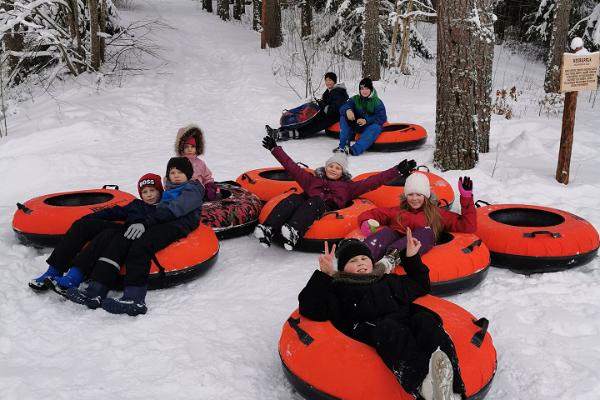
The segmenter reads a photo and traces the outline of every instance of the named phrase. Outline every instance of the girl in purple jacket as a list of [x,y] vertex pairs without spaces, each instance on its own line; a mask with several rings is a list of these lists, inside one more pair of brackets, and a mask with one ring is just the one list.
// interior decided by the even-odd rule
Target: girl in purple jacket
[[266,136],[263,140],[263,147],[270,151],[286,170],[291,177],[298,182],[305,193],[290,195],[276,206],[263,224],[257,225],[254,233],[263,247],[270,247],[273,232],[281,232],[286,250],[292,250],[299,240],[316,220],[322,217],[325,212],[339,209],[349,206],[352,200],[369,191],[373,190],[400,175],[408,175],[410,170],[410,163],[406,160],[391,168],[378,174],[357,182],[352,181],[347,169],[347,156],[342,153],[336,153],[326,161],[325,166],[317,169],[314,176],[297,165],[276,142],[272,137]]

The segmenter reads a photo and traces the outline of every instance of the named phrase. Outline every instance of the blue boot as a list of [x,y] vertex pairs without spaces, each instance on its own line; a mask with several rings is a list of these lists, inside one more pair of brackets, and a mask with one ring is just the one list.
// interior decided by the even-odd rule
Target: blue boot
[[106,298],[102,303],[102,308],[108,312],[114,314],[127,314],[131,316],[135,316],[140,314],[144,314],[147,312],[147,308],[145,304],[145,298],[147,290],[147,286],[126,286],[122,297],[118,299],[110,298]]
[[46,285],[59,294],[66,297],[66,290],[73,287],[76,288],[80,285],[83,280],[84,276],[81,270],[73,265],[64,276],[50,278],[46,278]]
[[55,278],[63,274],[56,268],[52,266],[49,266],[46,272],[37,278],[30,280],[28,284],[30,288],[36,291],[44,291],[50,288],[45,283],[46,278]]
[[66,292],[66,297],[70,300],[76,303],[85,305],[91,309],[95,309],[101,306],[102,301],[106,298],[109,288],[96,281],[91,281],[85,289],[81,290],[77,287],[68,288]]

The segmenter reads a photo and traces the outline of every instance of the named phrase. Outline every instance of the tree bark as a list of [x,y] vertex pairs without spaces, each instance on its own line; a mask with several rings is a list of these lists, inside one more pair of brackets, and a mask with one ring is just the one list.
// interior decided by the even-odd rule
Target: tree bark
[[[408,60],[408,56],[410,48],[410,33],[411,17],[407,16],[403,21],[403,26],[402,45],[399,63],[400,69],[402,73],[406,75],[410,74],[407,64]],[[409,14],[412,10],[413,1],[409,0],[407,6],[406,14]]]
[[389,58],[388,65],[391,66],[396,65],[396,54],[395,56],[400,23],[400,12],[401,8],[402,0],[396,0],[395,15],[395,19],[392,30]]
[[225,21],[227,21],[231,19],[230,13],[229,0],[217,0],[217,13],[220,18]]
[[[106,4],[106,0],[101,0],[100,7],[99,24],[99,28],[100,32],[105,33],[106,31],[106,11],[107,9]],[[100,41],[100,57],[102,64],[105,60],[105,49],[106,47],[105,42],[105,38],[101,36]]]
[[380,79],[380,66],[379,53],[380,49],[379,32],[379,0],[366,0],[365,7],[364,35],[362,61],[362,77],[368,77],[375,81]]
[[234,0],[233,18],[237,20],[241,20],[241,16],[244,12],[245,5],[244,0]]
[[491,100],[493,63],[495,38],[494,29],[494,21],[493,6],[494,0],[478,0],[475,4],[477,8],[480,23],[478,31],[474,31],[474,55],[475,59],[474,66],[479,66],[474,70],[477,74],[475,94],[476,98],[477,122],[476,128],[477,130],[479,149],[480,154],[489,152],[489,141],[491,114],[492,98]]
[[301,5],[301,34],[302,38],[310,36],[312,32],[312,0],[302,0]]
[[261,23],[262,19],[262,1],[260,0],[253,0],[252,4],[253,6],[253,11],[252,15],[253,17],[253,22],[252,26],[253,30],[257,31],[261,31],[262,29]]
[[212,13],[213,11],[212,0],[202,0],[202,9],[204,9],[208,12]]
[[477,75],[473,55],[474,49],[473,45],[472,22],[468,21],[472,14],[474,0],[442,0],[437,3],[438,20],[437,41],[437,89],[436,112],[436,147],[434,153],[434,165],[443,171],[451,169],[472,169],[478,161],[478,139],[475,121],[477,117],[475,94]]
[[269,47],[274,48],[280,47],[283,43],[283,39],[281,25],[281,9],[279,0],[262,0],[266,3],[265,18],[263,21],[263,28],[265,31],[265,37],[266,43]]
[[546,71],[544,85],[544,89],[546,93],[559,93],[560,77],[560,70],[562,55],[565,51],[569,26],[569,17],[571,6],[571,0],[556,0],[556,5],[555,9],[549,48],[546,64]]
[[99,70],[101,57],[100,56],[100,39],[98,35],[99,21],[98,4],[97,0],[88,0],[88,4],[90,16],[90,37],[91,59],[91,65],[95,70]]

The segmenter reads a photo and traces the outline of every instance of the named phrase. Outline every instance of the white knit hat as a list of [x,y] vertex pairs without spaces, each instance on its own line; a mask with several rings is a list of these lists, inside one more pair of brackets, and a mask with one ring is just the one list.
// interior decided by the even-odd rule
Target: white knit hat
[[575,50],[584,46],[584,44],[582,38],[578,37],[574,37],[571,42],[570,47],[572,50]]
[[337,152],[339,153],[335,153],[326,161],[325,166],[325,167],[329,166],[332,163],[336,163],[342,167],[342,169],[343,173],[347,173],[348,163],[347,157],[345,153]]
[[428,177],[424,173],[414,172],[406,179],[404,187],[404,194],[407,195],[413,193],[421,194],[428,198],[430,197],[430,186]]

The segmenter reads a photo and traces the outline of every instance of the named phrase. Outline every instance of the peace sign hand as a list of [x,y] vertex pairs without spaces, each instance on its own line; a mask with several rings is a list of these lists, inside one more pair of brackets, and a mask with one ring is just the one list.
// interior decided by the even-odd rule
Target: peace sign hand
[[335,243],[332,247],[330,252],[329,247],[327,240],[325,241],[324,248],[324,254],[319,256],[319,267],[322,272],[332,277],[334,273],[334,260],[335,256],[336,244]]
[[421,242],[416,238],[412,236],[412,232],[410,228],[407,227],[406,230],[407,245],[406,250],[406,255],[407,257],[411,257],[417,254],[419,249],[421,248]]

